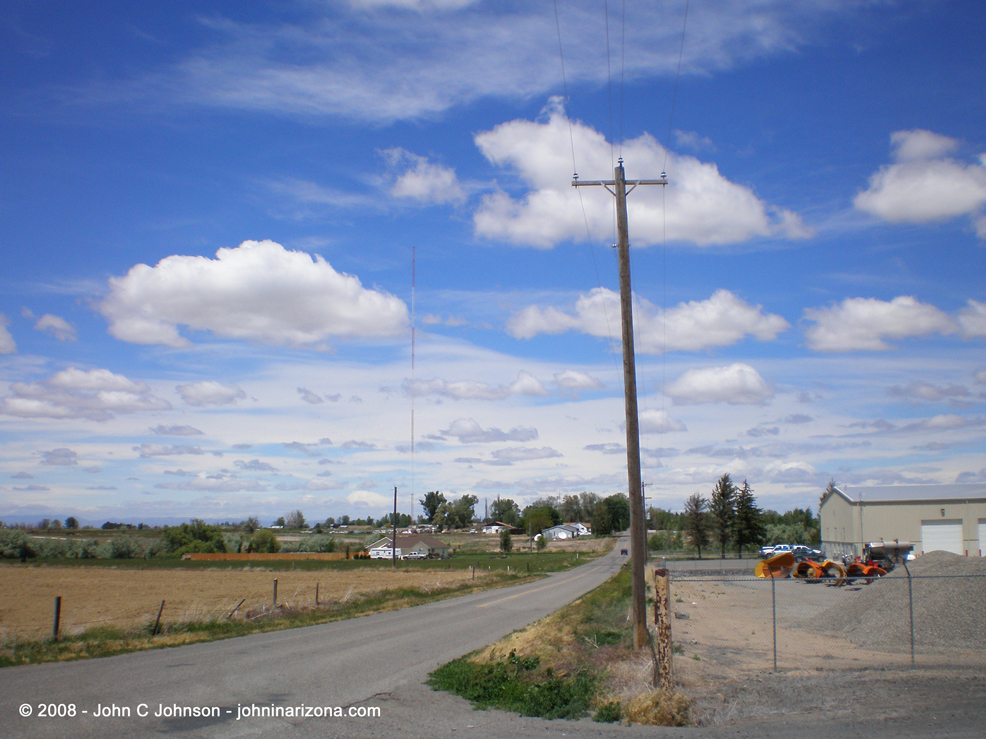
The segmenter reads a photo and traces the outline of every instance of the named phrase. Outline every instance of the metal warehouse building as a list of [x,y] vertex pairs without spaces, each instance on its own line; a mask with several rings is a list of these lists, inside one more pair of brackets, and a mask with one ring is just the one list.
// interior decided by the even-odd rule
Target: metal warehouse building
[[896,540],[912,542],[915,553],[942,550],[969,556],[986,556],[986,485],[947,484],[856,487],[842,486],[824,495],[819,506],[822,548],[827,556],[843,554],[860,554],[865,543],[881,540],[890,541]]

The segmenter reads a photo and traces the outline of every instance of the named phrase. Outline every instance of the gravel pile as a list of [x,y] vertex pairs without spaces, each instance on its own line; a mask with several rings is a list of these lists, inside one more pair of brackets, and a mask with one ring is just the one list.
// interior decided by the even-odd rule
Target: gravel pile
[[[937,551],[922,556],[908,565],[913,579],[915,645],[922,648],[986,649],[986,558],[961,556]],[[838,605],[824,611],[812,619],[811,628],[819,631],[841,634],[860,647],[909,647],[910,631],[907,576],[903,567],[899,566],[887,576],[851,594]]]

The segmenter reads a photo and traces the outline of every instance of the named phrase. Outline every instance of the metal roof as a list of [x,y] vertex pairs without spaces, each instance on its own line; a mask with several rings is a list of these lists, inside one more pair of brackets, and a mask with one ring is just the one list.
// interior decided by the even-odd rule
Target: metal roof
[[924,484],[920,485],[858,486],[847,485],[837,486],[836,490],[851,502],[884,502],[938,500],[986,499],[986,484]]

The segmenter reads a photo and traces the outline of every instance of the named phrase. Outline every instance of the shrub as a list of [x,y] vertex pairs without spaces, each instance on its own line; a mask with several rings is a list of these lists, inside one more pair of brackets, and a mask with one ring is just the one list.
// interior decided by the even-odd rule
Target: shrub
[[331,536],[312,536],[300,542],[298,548],[298,552],[325,553],[336,552],[337,546],[335,539]]
[[499,537],[501,550],[504,554],[508,554],[512,551],[513,543],[510,530],[505,528],[500,531]]
[[41,539],[35,546],[37,552],[37,556],[44,558],[55,558],[66,557],[68,552],[69,546],[64,540],[56,539]]
[[[210,525],[199,519],[194,519],[189,523],[183,523],[179,526],[164,528],[162,540],[168,551],[174,554],[182,554],[188,552],[227,552],[223,531],[219,527]],[[201,548],[206,544],[206,548]]]
[[0,557],[11,559],[24,559],[36,556],[36,553],[27,534],[22,531],[0,531]]
[[219,549],[215,541],[204,541],[195,539],[171,552],[174,556],[181,556],[188,553],[218,553],[225,552],[225,547]]
[[110,543],[110,557],[114,559],[127,559],[144,557],[145,551],[142,543],[137,537],[130,535],[115,536]]
[[254,533],[247,548],[247,552],[266,553],[275,553],[281,550],[281,543],[269,529],[261,529]]
[[614,723],[620,721],[622,713],[620,701],[612,701],[604,704],[599,708],[593,718],[594,721],[604,723]]
[[80,539],[72,542],[65,557],[77,559],[86,559],[97,558],[99,551],[99,543],[93,539]]

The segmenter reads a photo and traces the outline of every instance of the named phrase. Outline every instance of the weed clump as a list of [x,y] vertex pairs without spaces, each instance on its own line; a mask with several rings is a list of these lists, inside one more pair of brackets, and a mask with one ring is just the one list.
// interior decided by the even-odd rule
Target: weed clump
[[431,674],[429,683],[433,688],[448,691],[470,700],[478,708],[485,709],[491,707],[512,711],[522,715],[552,719],[579,719],[588,712],[597,681],[596,677],[588,671],[581,671],[573,676],[564,678],[556,676],[551,668],[540,669],[540,660],[537,656],[521,658],[512,650],[507,658],[493,662],[478,663],[462,658],[447,663]]
[[639,695],[627,700],[623,706],[623,718],[633,724],[669,726],[685,726],[689,725],[690,701],[681,694],[657,690]]

